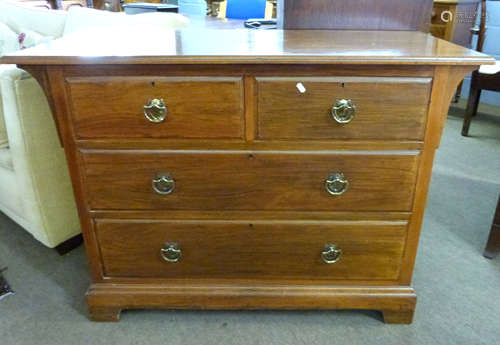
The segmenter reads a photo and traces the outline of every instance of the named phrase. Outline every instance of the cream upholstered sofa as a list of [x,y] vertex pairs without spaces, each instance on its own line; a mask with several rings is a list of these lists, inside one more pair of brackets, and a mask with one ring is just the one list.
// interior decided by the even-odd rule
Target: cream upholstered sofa
[[[44,93],[34,78],[24,71],[13,65],[0,65],[0,211],[15,221],[46,246],[54,247],[80,233],[80,227],[64,153],[58,138],[54,121]],[[34,32],[48,39],[54,39],[64,36],[82,34],[86,28],[107,30],[124,26],[139,26],[143,23],[148,26],[154,25],[165,28],[183,28],[190,22],[185,17],[175,14],[156,13],[132,16],[83,8],[72,8],[67,12],[25,8],[0,0],[0,25],[7,26],[17,35],[23,32]],[[1,42],[5,47],[7,42]]]

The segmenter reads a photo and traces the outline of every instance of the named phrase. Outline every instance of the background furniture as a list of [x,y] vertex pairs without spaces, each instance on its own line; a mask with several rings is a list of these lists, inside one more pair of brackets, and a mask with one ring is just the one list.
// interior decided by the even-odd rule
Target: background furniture
[[251,1],[245,0],[227,0],[226,14],[226,18],[238,19],[261,18],[265,18],[266,7],[267,3],[266,0],[255,0]]
[[[434,0],[434,6],[430,29],[430,33],[436,37],[441,38],[468,48],[471,48],[473,29],[476,24],[478,5],[481,0]],[[461,82],[456,91],[454,102],[458,102],[461,94],[463,84]]]
[[[80,228],[65,156],[59,140],[47,99],[39,85],[28,73],[14,65],[0,65],[0,131],[6,130],[8,142],[0,147],[0,210],[20,225],[46,246],[51,247],[57,246],[63,253],[68,247],[60,244],[80,233]],[[93,34],[91,30],[88,35],[97,34],[102,29],[119,25],[125,26],[129,23],[137,28],[146,25],[149,29],[169,27],[185,27],[189,21],[181,15],[157,13],[132,16],[116,13],[76,7],[70,8],[68,12],[21,7],[5,1],[0,1],[0,22],[15,26],[25,30],[32,30],[42,35],[57,38],[92,29],[98,29]]]
[[153,12],[165,12],[178,13],[179,9],[177,5],[166,4],[160,3],[126,3],[122,5],[122,7],[126,14],[135,14]]
[[483,254],[486,258],[492,259],[496,257],[500,252],[500,196],[499,198],[491,229],[490,233],[485,250]]
[[[119,37],[110,32],[94,37],[80,35],[79,45],[66,37],[50,50],[28,50],[0,59],[23,66],[37,76],[50,98],[67,154],[89,257],[93,283],[86,294],[92,320],[117,322],[122,308],[190,308],[379,309],[388,323],[411,323],[416,301],[411,281],[435,150],[439,144],[450,101],[460,79],[482,64],[492,63],[491,58],[420,32],[402,31],[252,30],[182,31],[159,46],[155,35],[134,35],[135,28]],[[96,58],[81,59],[91,49]],[[135,48],[123,55],[123,44]]]
[[326,29],[379,30],[416,30],[427,32],[429,28],[433,4],[433,0],[379,0],[375,1],[357,0],[278,0],[278,27],[285,29]]
[[[500,92],[500,61],[496,61],[496,64],[492,66],[482,66],[478,71],[474,71],[472,75],[469,96],[467,106],[465,112],[464,121],[462,129],[462,136],[468,136],[470,126],[472,119],[477,113],[481,94],[481,90],[495,91]],[[487,5],[488,1],[499,1],[497,0],[481,0],[481,12],[480,25],[477,31],[478,37],[476,49],[478,51],[482,51],[486,39],[487,27]]]
[[[434,0],[434,5],[431,22],[430,33],[436,37],[470,48],[472,40],[472,33],[471,29],[474,28],[476,22],[478,6],[481,0]],[[451,12],[451,17],[446,14],[442,16],[445,11]],[[445,21],[442,20],[444,16]]]

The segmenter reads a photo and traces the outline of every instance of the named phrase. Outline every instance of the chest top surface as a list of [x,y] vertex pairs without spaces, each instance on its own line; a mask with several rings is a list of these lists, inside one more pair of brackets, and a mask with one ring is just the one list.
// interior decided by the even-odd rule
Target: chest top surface
[[492,64],[495,60],[483,54],[453,44],[424,33],[411,31],[286,30],[158,30],[153,33],[139,30],[124,29],[118,32],[87,31],[73,34],[30,49],[15,52],[0,59],[0,63],[9,63],[33,65],[60,64],[189,64],[197,63],[224,64],[311,64],[383,64],[436,65],[469,65]]

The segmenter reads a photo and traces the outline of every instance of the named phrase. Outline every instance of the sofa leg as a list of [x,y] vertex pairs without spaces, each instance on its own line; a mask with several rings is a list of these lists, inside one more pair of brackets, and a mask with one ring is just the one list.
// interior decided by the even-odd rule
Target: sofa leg
[[69,239],[55,247],[55,249],[60,256],[64,255],[81,245],[83,243],[83,239],[82,234],[79,234]]

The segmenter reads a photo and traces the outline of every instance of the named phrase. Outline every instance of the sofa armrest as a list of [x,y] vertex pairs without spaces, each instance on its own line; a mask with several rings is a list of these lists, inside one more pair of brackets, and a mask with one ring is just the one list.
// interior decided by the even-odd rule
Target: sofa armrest
[[23,208],[22,213],[33,227],[29,231],[46,246],[53,247],[79,233],[80,229],[70,180],[64,152],[59,141],[53,117],[46,98],[37,81],[26,72],[13,66],[3,69],[0,75],[0,91],[3,103],[5,121],[14,169],[22,200]]

